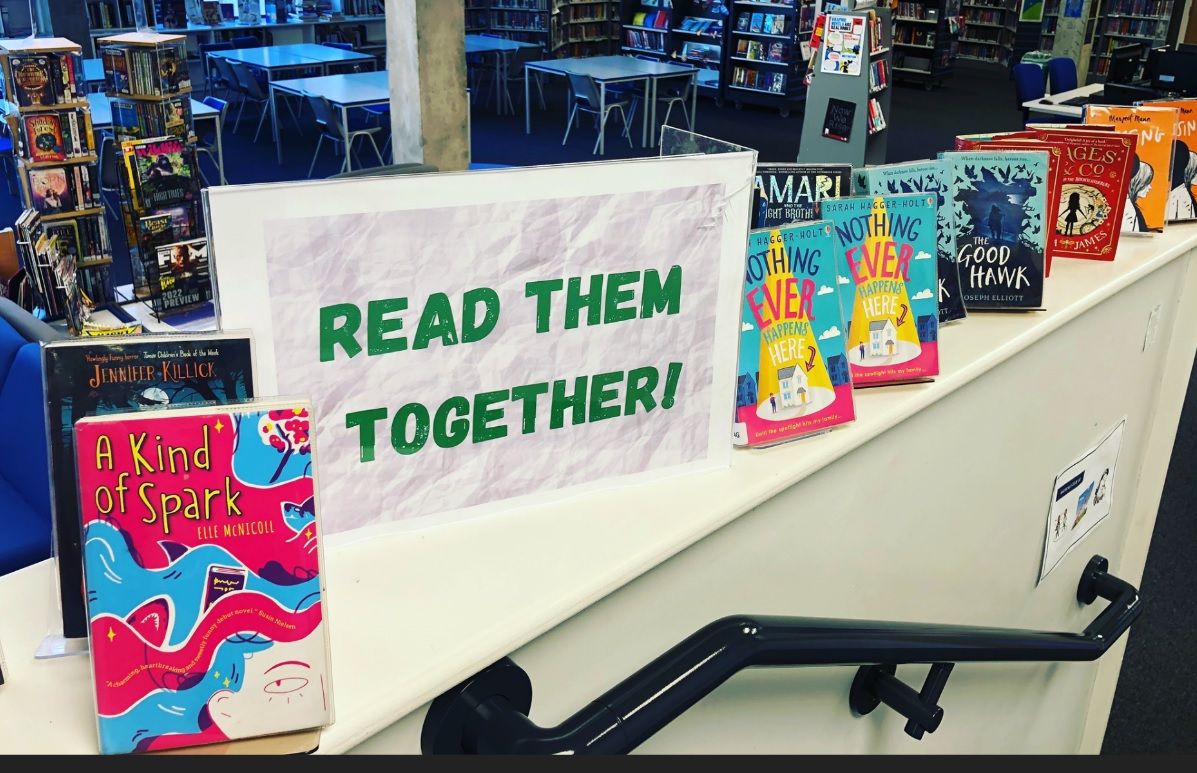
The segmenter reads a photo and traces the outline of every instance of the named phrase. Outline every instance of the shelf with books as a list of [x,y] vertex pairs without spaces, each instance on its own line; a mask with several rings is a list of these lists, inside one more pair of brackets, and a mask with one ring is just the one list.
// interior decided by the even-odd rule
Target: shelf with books
[[1099,13],[1091,15],[1092,41],[1090,75],[1097,80],[1103,79],[1108,71],[1110,54],[1118,46],[1145,43],[1154,48],[1164,45],[1167,39],[1172,14],[1176,6],[1174,0],[1104,0]]
[[956,38],[952,22],[961,14],[959,0],[902,0],[898,5],[893,34],[894,74],[905,82],[921,83],[927,91],[942,83],[952,72],[953,45]]
[[1020,0],[988,0],[984,2],[971,2],[964,0],[961,10],[963,25],[958,39],[960,43],[986,47],[992,50],[984,51],[962,45],[960,52],[962,57],[984,61],[1008,62],[1013,53],[1015,32],[1017,28],[1020,5]]
[[806,0],[786,0],[782,2],[733,2],[725,24],[728,29],[726,80],[735,91],[731,97],[738,108],[747,103],[777,109],[782,116],[789,116],[790,106],[805,98],[805,87],[802,78],[808,56],[809,20],[814,3]]
[[728,45],[728,15],[724,12],[730,4],[719,0],[674,0],[671,35],[667,42],[669,60],[700,67],[697,80],[698,95],[713,97],[720,105],[724,97],[724,86],[729,80],[730,69]]

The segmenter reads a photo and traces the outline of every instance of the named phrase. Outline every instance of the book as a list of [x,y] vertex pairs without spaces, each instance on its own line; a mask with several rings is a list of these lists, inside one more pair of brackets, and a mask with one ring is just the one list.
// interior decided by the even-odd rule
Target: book
[[65,161],[67,156],[63,138],[60,115],[55,113],[38,113],[24,116],[23,121],[29,159],[34,162],[44,162]]
[[169,136],[137,141],[127,141],[122,143],[131,189],[135,192],[134,199],[135,206],[140,209],[173,206],[196,199],[199,186],[196,172],[194,150],[178,137]]
[[1045,270],[1048,153],[1042,150],[946,151],[948,181],[954,192],[953,202],[957,257],[966,307],[970,310],[1002,310],[1037,309],[1042,307]]
[[1085,105],[1084,123],[1113,125],[1118,132],[1137,134],[1138,138],[1134,160],[1132,164],[1121,226],[1121,231],[1133,233],[1158,233],[1164,231],[1170,188],[1167,180],[1172,168],[1172,158],[1177,132],[1178,112],[1176,108],[1164,107],[1141,107]]
[[326,726],[332,719],[331,675],[326,624],[311,409],[306,401],[273,399],[242,404],[169,409],[83,418],[75,426],[89,634],[100,751],[108,755],[211,744]]
[[755,186],[758,193],[757,208],[754,212],[753,228],[771,228],[786,224],[818,219],[818,203],[825,198],[836,198],[849,194],[851,167],[845,164],[757,163]]
[[253,397],[252,342],[247,333],[172,334],[97,341],[66,340],[47,343],[42,350],[49,456],[54,539],[64,637],[75,639],[87,636],[81,573],[82,569],[73,428],[82,417],[130,411],[149,406],[194,404],[207,401],[228,402]]
[[78,201],[77,192],[73,178],[66,167],[54,167],[28,170],[29,187],[33,209],[42,214],[57,214],[75,209]]
[[956,258],[953,207],[948,198],[946,163],[939,159],[859,168],[855,171],[853,179],[853,193],[857,195],[875,195],[921,193],[934,193],[936,197],[936,233],[938,321],[941,325],[960,320],[966,316],[958,264]]
[[107,46],[101,49],[101,57],[107,81],[108,90],[120,93],[130,93],[130,69],[127,49],[117,46]]
[[35,56],[11,56],[8,61],[15,100],[19,107],[48,106],[57,103],[56,84],[52,76],[50,66],[50,57],[43,55]]
[[1197,219],[1197,99],[1155,100],[1143,105],[1176,109],[1178,114],[1177,135],[1174,141],[1166,213],[1166,222],[1183,222]]
[[189,72],[189,65],[182,49],[176,46],[166,46],[157,50],[157,69],[159,82],[155,90],[163,94],[172,94],[192,88]]
[[936,196],[927,194],[897,194],[829,199],[820,203],[821,217],[831,221],[837,240],[837,286],[847,334],[846,349],[854,387],[927,380],[939,373],[936,244]]
[[1057,202],[1054,225],[1050,232],[1049,251],[1053,258],[1060,257],[1105,260],[1115,259],[1137,140],[1137,135],[1118,132],[1044,129],[1036,131],[1035,138],[1061,149]]
[[775,444],[828,429],[854,419],[852,387],[845,351],[844,328],[836,287],[836,249],[829,221],[814,222],[750,231],[748,239],[736,399],[736,423],[732,438],[737,445],[760,446]]
[[849,142],[852,134],[856,106],[855,102],[830,97],[828,101],[823,123],[822,136],[844,142]]
[[166,312],[189,308],[212,299],[206,239],[194,239],[156,247],[157,283],[154,305],[155,311]]

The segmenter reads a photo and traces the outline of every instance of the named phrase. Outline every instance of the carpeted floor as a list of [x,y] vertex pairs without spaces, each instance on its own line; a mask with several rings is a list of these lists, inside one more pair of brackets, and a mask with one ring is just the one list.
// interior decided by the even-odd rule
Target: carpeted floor
[[[1197,480],[1189,473],[1197,452],[1197,399],[1192,392],[1181,423],[1142,589],[1149,606],[1131,636],[1105,743],[1106,752],[1197,751],[1197,690],[1191,689],[1197,674],[1197,575],[1189,569],[1197,542],[1197,522],[1188,503],[1197,500]],[[895,87],[888,132],[888,160],[892,162],[926,158],[951,147],[954,135],[1019,128],[1021,117],[1006,69],[962,62],[955,77],[942,88],[929,92],[910,86]],[[560,143],[565,123],[565,92],[558,79],[546,91],[548,111],[533,111],[533,134],[524,134],[522,92],[515,95],[517,115],[496,116],[492,105],[478,104],[471,110],[473,162],[522,165],[593,160],[594,128],[585,122],[575,129],[566,147]],[[301,137],[289,119],[284,121],[282,165],[275,161],[268,126],[257,143],[251,141],[256,115],[248,112],[239,132],[233,133],[231,116],[225,136],[226,177],[234,184],[306,179],[315,139],[308,113],[301,119],[309,128]],[[697,132],[757,149],[763,161],[796,161],[802,122],[800,109],[783,119],[774,111],[752,107],[716,106],[709,100],[699,100]],[[655,149],[632,149],[613,126],[607,136],[608,159],[655,154]],[[12,224],[21,210],[18,199],[0,190],[0,225]],[[326,146],[313,176],[326,177],[339,169],[339,161]],[[121,241],[121,229],[114,220],[109,226],[115,240]],[[633,128],[639,138],[638,116]]]

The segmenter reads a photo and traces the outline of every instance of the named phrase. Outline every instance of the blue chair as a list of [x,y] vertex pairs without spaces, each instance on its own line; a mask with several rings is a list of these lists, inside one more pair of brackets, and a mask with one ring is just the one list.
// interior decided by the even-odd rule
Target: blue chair
[[354,46],[350,43],[326,41],[320,44],[325,46],[350,51],[354,51]]
[[257,37],[250,35],[243,36],[237,36],[232,38],[231,42],[234,49],[254,48],[259,47],[262,45]]
[[1028,63],[1020,63],[1011,68],[1015,83],[1017,106],[1023,112],[1024,121],[1029,118],[1029,110],[1022,107],[1024,102],[1043,98],[1046,93],[1046,84],[1043,70],[1039,65]]
[[1050,93],[1055,95],[1078,88],[1078,76],[1075,62],[1070,57],[1054,57],[1047,63],[1048,78],[1050,85]]
[[235,46],[230,42],[200,43],[198,48],[205,78],[205,89],[210,95],[217,89],[228,89],[234,85],[226,81],[221,73],[213,74],[211,61],[208,56],[211,51],[232,50]]

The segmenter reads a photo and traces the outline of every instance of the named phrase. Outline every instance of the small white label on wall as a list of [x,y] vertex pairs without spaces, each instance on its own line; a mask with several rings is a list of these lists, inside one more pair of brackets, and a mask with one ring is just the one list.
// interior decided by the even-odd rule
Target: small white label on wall
[[1110,514],[1116,468],[1126,422],[1125,417],[1095,446],[1055,477],[1049,505],[1045,542],[1039,581],[1043,580],[1060,562],[1068,552]]

